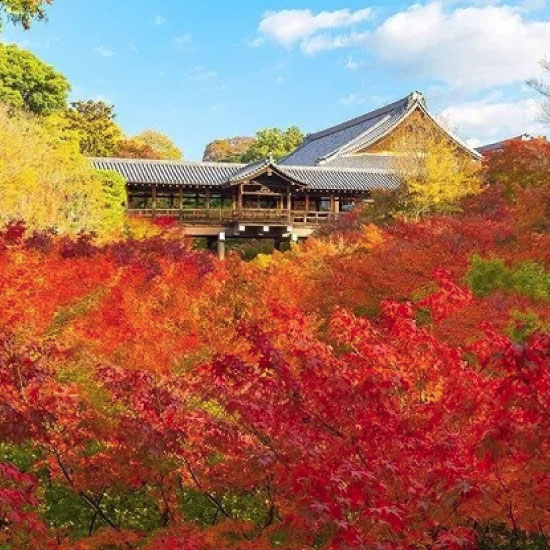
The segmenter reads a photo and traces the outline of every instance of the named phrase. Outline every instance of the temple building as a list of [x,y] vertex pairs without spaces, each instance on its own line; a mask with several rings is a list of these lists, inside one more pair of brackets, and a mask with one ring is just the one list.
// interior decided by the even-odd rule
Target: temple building
[[322,224],[350,210],[359,202],[371,200],[372,191],[396,189],[401,185],[394,166],[396,140],[406,139],[406,128],[418,125],[427,125],[444,135],[462,153],[478,160],[482,155],[445,130],[429,112],[422,94],[416,91],[403,99],[354,119],[308,136],[300,147],[278,162],[268,158],[248,165],[228,163],[159,161],[135,159],[97,158],[91,160],[96,169],[117,171],[127,180],[127,206],[130,213],[146,217],[173,216],[185,226],[186,234],[218,241],[220,256],[225,238],[272,238],[278,245],[284,240],[296,240],[308,237]]

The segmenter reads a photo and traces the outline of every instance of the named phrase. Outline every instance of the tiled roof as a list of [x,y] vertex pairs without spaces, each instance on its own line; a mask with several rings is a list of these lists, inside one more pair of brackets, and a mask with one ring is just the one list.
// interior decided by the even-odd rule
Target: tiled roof
[[234,173],[229,179],[230,182],[236,182],[244,180],[260,172],[267,167],[273,162],[271,158],[267,157],[258,161],[250,163]]
[[122,175],[129,184],[189,185],[222,187],[269,169],[280,173],[298,184],[304,185],[313,191],[331,190],[336,191],[366,191],[397,188],[399,184],[397,177],[388,170],[376,169],[360,169],[332,166],[314,167],[292,166],[275,164],[269,159],[247,165],[226,163],[203,163],[110,158],[95,158],[90,160],[96,169],[116,171]]
[[312,167],[279,165],[280,171],[297,181],[303,182],[309,189],[318,191],[327,190],[360,191],[389,190],[396,190],[399,186],[399,180],[396,174],[393,174],[385,170],[361,170],[350,168],[316,167]]
[[94,158],[90,160],[96,169],[105,170],[110,170],[120,173],[128,183],[157,184],[172,184],[214,186],[224,185],[235,174],[247,166],[242,164],[199,162],[181,162],[135,159],[105,158]]
[[506,145],[512,142],[522,141],[532,141],[538,138],[529,134],[522,134],[522,135],[502,140],[502,141],[487,144],[476,149],[478,152],[482,154],[490,152],[499,151],[503,149]]
[[[427,109],[424,97],[420,92],[413,92],[403,99],[354,119],[320,132],[309,135],[301,146],[279,162],[284,165],[316,166],[330,164],[338,158],[347,156],[373,145],[392,131],[416,110],[420,111],[436,124],[440,126],[442,131],[462,149],[474,157],[481,158],[480,154],[461,141],[457,136],[453,135],[440,125]],[[368,168],[369,162],[366,155],[362,155],[365,164],[360,167]]]
[[395,170],[395,158],[393,155],[385,154],[358,154],[356,155],[335,156],[322,165],[325,167],[340,168],[352,168],[360,170],[383,170],[390,171]]
[[356,140],[373,132],[379,127],[403,115],[409,104],[411,96],[407,97],[364,115],[314,134],[309,135],[301,146],[282,160],[281,164],[308,166],[313,166]]

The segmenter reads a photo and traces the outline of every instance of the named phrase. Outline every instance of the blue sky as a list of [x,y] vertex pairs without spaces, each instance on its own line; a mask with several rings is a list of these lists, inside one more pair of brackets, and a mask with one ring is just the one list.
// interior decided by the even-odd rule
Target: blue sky
[[205,145],[215,138],[252,134],[261,127],[299,125],[305,132],[318,130],[419,90],[425,93],[431,110],[443,116],[461,136],[477,144],[524,132],[547,133],[537,119],[538,98],[523,82],[538,73],[537,61],[550,53],[550,1],[544,0],[485,1],[436,0],[423,2],[348,0],[222,1],[185,2],[181,0],[55,0],[46,23],[37,23],[27,32],[5,25],[0,39],[28,48],[65,74],[73,85],[73,99],[102,99],[115,104],[119,122],[128,135],[150,127],[168,133],[183,149],[187,159],[200,159]]

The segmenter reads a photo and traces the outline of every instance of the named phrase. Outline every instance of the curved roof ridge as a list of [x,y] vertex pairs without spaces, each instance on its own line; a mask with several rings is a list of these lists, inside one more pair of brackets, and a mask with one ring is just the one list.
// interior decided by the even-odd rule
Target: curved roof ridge
[[89,160],[93,162],[104,162],[106,163],[113,162],[129,164],[141,164],[162,165],[185,166],[212,166],[217,167],[240,168],[248,166],[246,163],[231,163],[225,162],[203,161],[178,160],[162,159],[146,159],[136,158],[114,157],[88,157]]
[[309,165],[315,165],[327,160],[350,146],[366,138],[370,135],[380,133],[379,130],[393,120],[399,119],[413,107],[417,105],[425,106],[425,100],[423,94],[419,92],[413,92],[404,98],[358,117],[309,136],[299,147],[280,160],[280,164]]
[[439,126],[444,133],[460,147],[478,159],[482,159],[483,155],[475,149],[471,147],[461,139],[439,122],[437,120],[423,105],[422,108],[424,112],[433,122]]
[[379,108],[349,120],[343,122],[318,132],[310,134],[306,139],[312,141],[353,126],[355,126],[370,119],[378,117],[392,112],[407,105],[415,92],[407,96],[388,105]]
[[[335,156],[353,149],[356,144],[361,142],[367,136],[391,120],[396,115],[395,110],[389,112],[375,124],[360,134],[350,142],[344,144],[340,147],[319,158],[317,161],[318,165],[323,163]],[[398,120],[400,120],[403,115],[406,111],[402,113],[400,111]]]
[[[373,145],[389,134],[414,112],[415,108],[420,108],[425,115],[435,124],[453,141],[460,147],[473,156],[477,158],[482,158],[482,154],[469,146],[457,136],[442,125],[429,111],[423,101],[413,101],[409,102],[406,109],[392,120],[391,116],[384,119],[379,123],[372,127],[366,132],[360,135],[355,139],[329,154],[319,159],[320,162],[325,162],[337,156],[354,153],[359,149]],[[374,132],[387,122],[391,123],[378,135]],[[374,133],[374,136],[368,136]]]

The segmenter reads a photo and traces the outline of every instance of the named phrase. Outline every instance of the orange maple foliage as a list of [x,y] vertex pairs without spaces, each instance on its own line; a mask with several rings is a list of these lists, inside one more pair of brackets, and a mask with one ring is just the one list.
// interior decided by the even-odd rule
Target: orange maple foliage
[[193,250],[172,233],[100,246],[85,236],[73,241],[44,234],[26,235],[23,226],[10,226],[0,238],[0,544],[10,549],[163,550],[350,548],[412,549],[475,548],[479,543],[479,525],[493,525],[543,539],[550,530],[550,414],[550,344],[547,288],[550,242],[545,209],[528,207],[549,195],[545,186],[519,193],[511,202],[497,185],[464,204],[463,213],[384,227],[341,226],[334,235],[246,263],[233,254],[223,263],[208,252]]

